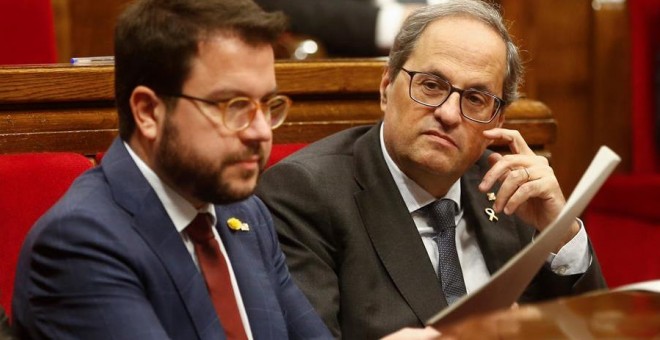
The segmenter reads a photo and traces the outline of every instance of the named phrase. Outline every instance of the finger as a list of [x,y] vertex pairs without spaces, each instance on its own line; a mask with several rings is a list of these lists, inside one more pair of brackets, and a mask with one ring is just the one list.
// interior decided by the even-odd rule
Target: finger
[[535,159],[530,159],[529,156],[517,155],[507,155],[505,156],[493,157],[498,159],[485,174],[478,188],[483,192],[486,192],[493,186],[496,181],[504,182],[509,173],[514,170],[529,167],[537,160]]
[[526,182],[519,186],[510,197],[502,209],[506,215],[510,215],[516,212],[517,209],[531,198],[536,198],[545,199],[549,191],[549,190],[555,183],[551,177],[543,177],[536,180]]
[[489,164],[489,169],[486,173],[479,186],[479,190],[483,192],[489,191],[496,180],[500,180],[500,181],[504,180],[506,173],[502,174],[497,170],[493,170],[493,166],[499,162],[503,157],[501,154],[494,152],[488,156],[487,160]]
[[489,164],[491,167],[501,159],[504,157],[499,153],[495,152],[493,152],[488,156],[487,160]]
[[485,137],[490,139],[494,141],[501,141],[507,144],[512,153],[517,154],[533,155],[534,153],[528,145],[522,136],[519,131],[515,130],[499,128],[495,128],[493,129],[485,130],[483,133]]
[[[498,191],[496,200],[493,205],[493,209],[497,212],[503,211],[504,208],[509,205],[509,202],[514,195],[520,188],[522,186],[528,182],[529,177],[525,168],[520,168],[513,170],[509,171],[506,177],[502,183]],[[507,210],[504,212],[508,214]]]

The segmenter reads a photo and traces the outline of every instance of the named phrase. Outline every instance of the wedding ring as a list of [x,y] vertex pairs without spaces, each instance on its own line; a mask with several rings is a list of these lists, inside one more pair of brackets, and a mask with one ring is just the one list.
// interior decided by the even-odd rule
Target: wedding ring
[[527,176],[526,181],[527,183],[530,179],[530,175],[527,169],[528,168],[523,168],[523,169],[525,172]]

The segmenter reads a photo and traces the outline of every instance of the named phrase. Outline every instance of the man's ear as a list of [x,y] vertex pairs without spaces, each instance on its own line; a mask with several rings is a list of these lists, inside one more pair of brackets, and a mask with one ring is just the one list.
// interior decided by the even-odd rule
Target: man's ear
[[388,91],[390,83],[389,74],[389,67],[386,67],[383,72],[381,79],[380,86],[380,106],[382,111],[386,111],[385,110],[387,103],[387,99]]
[[164,104],[158,97],[154,91],[145,86],[137,86],[133,91],[130,98],[130,104],[137,131],[146,138],[151,140],[155,139],[158,134],[159,126],[163,121],[165,112]]

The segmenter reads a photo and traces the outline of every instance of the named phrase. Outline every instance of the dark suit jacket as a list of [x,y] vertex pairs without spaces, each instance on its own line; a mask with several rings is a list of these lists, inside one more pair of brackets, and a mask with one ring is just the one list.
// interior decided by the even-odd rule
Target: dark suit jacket
[[1,305],[0,308],[0,340],[7,340],[12,339],[12,332],[10,328],[9,321],[7,315],[6,315],[4,310]]
[[374,5],[372,0],[255,0],[261,7],[268,11],[281,10],[289,17],[290,28],[293,33],[309,35],[318,39],[326,48],[329,55],[336,56],[375,56],[382,55],[378,50],[375,44],[375,33],[377,17],[379,9]]
[[[418,232],[383,158],[379,143],[379,125],[349,129],[311,145],[272,167],[263,174],[257,193],[271,210],[292,275],[334,334],[349,339],[370,339],[379,337],[405,326],[420,326],[432,316],[446,306],[441,287]],[[462,204],[467,225],[474,230],[489,271],[494,273],[531,240],[535,229],[500,213],[498,223],[488,222],[484,209],[493,205],[476,189],[488,165],[483,158],[461,178]],[[546,268],[542,269],[523,295],[520,301],[536,301],[562,295],[578,293],[605,286],[596,257],[585,275],[559,276]]]
[[[154,191],[140,172],[120,140],[115,140],[100,166],[87,172],[77,179],[62,199],[37,222],[28,235],[22,248],[18,264],[13,302],[13,319],[20,338],[131,339],[225,339],[224,333],[209,296],[202,276]],[[265,207],[255,196],[238,203],[215,207],[219,222],[217,228],[232,264],[255,339],[314,338],[328,338],[329,333],[309,303],[290,278],[270,217]],[[250,232],[231,232],[224,223],[229,217],[236,217],[250,225]]]

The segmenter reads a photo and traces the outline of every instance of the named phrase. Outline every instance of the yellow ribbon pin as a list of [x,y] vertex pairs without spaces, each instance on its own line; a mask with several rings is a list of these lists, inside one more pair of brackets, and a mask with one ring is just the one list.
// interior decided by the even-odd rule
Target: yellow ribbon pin
[[234,217],[227,219],[227,224],[230,229],[236,231],[249,231],[249,224],[245,223]]

